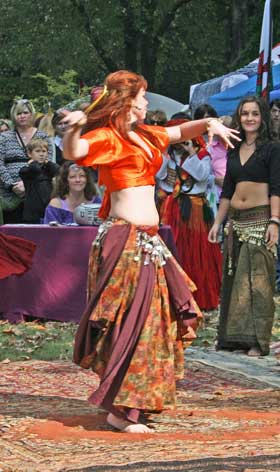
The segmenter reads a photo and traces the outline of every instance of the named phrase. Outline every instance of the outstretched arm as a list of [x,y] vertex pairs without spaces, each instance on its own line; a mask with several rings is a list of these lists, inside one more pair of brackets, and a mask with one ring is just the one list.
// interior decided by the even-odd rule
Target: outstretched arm
[[183,123],[177,126],[171,127],[167,127],[166,130],[169,135],[170,143],[176,143],[185,141],[207,133],[209,138],[209,144],[211,144],[214,135],[218,136],[224,141],[226,146],[233,148],[234,147],[231,141],[232,138],[240,142],[240,138],[238,137],[239,131],[226,127],[218,119],[212,118],[206,118],[204,119],[191,121]]

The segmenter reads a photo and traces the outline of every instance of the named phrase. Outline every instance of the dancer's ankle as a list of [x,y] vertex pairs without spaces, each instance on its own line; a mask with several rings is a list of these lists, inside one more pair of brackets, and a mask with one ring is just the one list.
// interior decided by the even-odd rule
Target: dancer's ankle
[[111,413],[109,413],[107,417],[107,423],[109,424],[120,431],[128,433],[153,433],[154,431],[150,428],[143,424],[139,423],[133,423],[127,420],[123,419],[122,419]]

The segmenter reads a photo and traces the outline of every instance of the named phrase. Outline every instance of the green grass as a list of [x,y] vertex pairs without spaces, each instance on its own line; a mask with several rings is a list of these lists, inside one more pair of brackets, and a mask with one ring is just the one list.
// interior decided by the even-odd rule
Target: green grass
[[34,359],[46,360],[65,359],[72,359],[73,341],[77,325],[72,323],[49,322],[41,323],[36,321],[30,322],[24,322],[16,324],[11,324],[5,321],[0,322],[0,362],[4,360],[16,361]]
[[[6,321],[0,321],[0,362],[5,361],[21,361],[33,359],[44,360],[48,361],[55,360],[71,360],[72,358],[74,336],[78,325],[72,323],[52,322],[42,322],[36,321],[17,323],[19,324],[11,324]],[[196,346],[207,347],[214,345],[218,320],[218,310],[206,314],[203,326],[199,329],[197,338],[192,345]],[[272,336],[272,341],[280,340],[280,297],[275,298],[276,306],[276,313]]]

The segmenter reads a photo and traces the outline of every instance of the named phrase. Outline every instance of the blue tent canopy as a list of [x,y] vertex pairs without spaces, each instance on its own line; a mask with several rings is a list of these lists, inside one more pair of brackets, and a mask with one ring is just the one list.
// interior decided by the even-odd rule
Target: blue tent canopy
[[[208,98],[208,103],[215,108],[219,116],[226,115],[232,115],[236,109],[240,101],[243,97],[256,94],[256,87],[257,75],[255,75],[250,78],[239,83],[235,86],[228,89],[220,93],[214,95]],[[280,96],[280,64],[276,64],[278,65],[273,66],[273,80],[274,90],[270,94],[270,101]]]

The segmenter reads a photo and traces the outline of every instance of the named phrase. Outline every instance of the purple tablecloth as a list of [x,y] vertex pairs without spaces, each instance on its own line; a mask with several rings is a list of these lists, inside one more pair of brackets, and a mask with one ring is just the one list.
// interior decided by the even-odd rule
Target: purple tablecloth
[[[21,321],[26,315],[53,320],[78,322],[84,310],[86,302],[86,286],[88,258],[91,245],[97,233],[97,227],[70,227],[26,226],[6,225],[0,227],[0,231],[6,234],[17,236],[34,241],[37,246],[31,270],[21,276],[11,276],[4,280],[0,280],[0,313],[2,318],[12,321]],[[169,226],[162,226],[160,230],[160,234],[171,251],[176,257],[177,253],[171,229]]]

